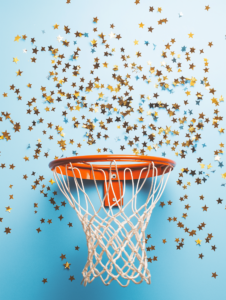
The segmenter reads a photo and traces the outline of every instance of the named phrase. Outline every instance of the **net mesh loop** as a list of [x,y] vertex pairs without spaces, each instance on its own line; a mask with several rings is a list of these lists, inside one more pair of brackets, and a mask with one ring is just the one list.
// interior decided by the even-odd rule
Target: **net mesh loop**
[[[135,186],[132,170],[128,167],[123,170],[123,190],[121,190],[117,162],[112,159],[109,166],[109,180],[107,180],[106,170],[98,169],[104,176],[104,182],[106,189],[105,197],[101,197],[98,187],[93,166],[91,163],[85,163],[90,165],[96,190],[100,203],[99,208],[95,209],[94,205],[86,192],[80,170],[71,163],[65,164],[66,176],[63,173],[60,167],[56,166],[53,170],[55,180],[61,192],[66,198],[71,206],[76,212],[81,223],[86,236],[88,251],[88,259],[82,272],[83,278],[82,282],[85,286],[99,276],[105,285],[109,285],[113,280],[117,281],[121,286],[126,287],[131,281],[138,285],[144,281],[149,285],[151,282],[151,275],[148,268],[147,257],[145,249],[145,232],[154,207],[161,197],[166,185],[172,169],[169,165],[165,166],[160,179],[157,184],[158,174],[158,170],[154,162],[150,162],[147,167],[141,169]],[[149,172],[152,172],[151,182],[150,187],[146,201],[136,201],[139,193],[147,181]],[[126,187],[126,173],[130,172],[132,187],[132,196],[123,206],[121,200],[125,197]],[[112,164],[114,164],[118,180],[120,196],[117,200],[112,183]],[[74,182],[76,189],[76,200],[71,192],[68,171],[68,167],[72,171]],[[115,204],[110,205],[109,193],[111,187],[118,207],[114,207]],[[83,193],[85,201],[80,199],[80,192]],[[104,203],[107,196],[108,209],[105,207]],[[146,171],[146,176],[141,180],[142,173]],[[79,174],[78,179],[75,174],[75,170]],[[125,211],[130,208],[130,215]]]

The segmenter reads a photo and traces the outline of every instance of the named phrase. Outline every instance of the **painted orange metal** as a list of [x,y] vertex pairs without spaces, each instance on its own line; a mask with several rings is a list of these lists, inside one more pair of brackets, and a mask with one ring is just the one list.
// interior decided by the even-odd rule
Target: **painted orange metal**
[[[60,174],[62,172],[63,176],[64,175],[68,174],[68,176],[79,178],[90,180],[93,180],[95,175],[95,180],[107,180],[107,187],[109,183],[110,169],[110,165],[92,164],[94,173],[91,167],[88,163],[97,162],[113,162],[111,166],[111,178],[116,197],[118,200],[120,197],[120,188],[121,190],[121,196],[123,189],[123,179],[127,180],[150,177],[158,175],[162,175],[166,167],[167,166],[171,167],[164,172],[167,173],[175,167],[176,163],[169,159],[159,157],[149,156],[121,155],[90,155],[86,156],[82,156],[63,158],[54,160],[49,163],[49,166],[53,171],[56,167],[56,172]],[[109,198],[110,204],[115,204],[114,195],[111,186],[109,192]],[[117,164],[117,168],[113,161],[118,162],[124,161],[129,163],[123,164]],[[157,170],[157,174],[155,168],[153,171],[152,163],[148,174],[148,167],[151,162],[153,162],[154,166]],[[108,206],[108,195],[105,199],[105,206]],[[104,181],[104,195],[106,195],[107,190]],[[142,168],[147,168],[141,172]],[[127,167],[132,171],[126,170]]]
[[[142,168],[147,168],[150,162],[154,162],[154,164],[158,171],[158,176],[162,174],[166,166],[171,166],[171,170],[176,164],[173,160],[158,157],[148,156],[122,155],[91,155],[87,156],[82,156],[63,158],[55,160],[50,162],[49,167],[53,170],[56,166],[56,172],[60,174],[60,169],[61,169],[62,174],[66,175],[66,167],[68,176],[74,177],[72,172],[70,163],[71,163],[76,177],[80,179],[79,171],[80,171],[82,179],[94,180],[93,175],[91,167],[87,162],[98,162],[115,161],[117,162],[122,161],[129,162],[133,162],[133,164],[129,163],[125,164],[117,164],[117,167],[120,181],[124,179],[124,170],[127,168],[131,169],[133,175],[133,179],[138,179]],[[108,165],[93,164],[94,174],[96,180],[104,180],[106,175],[106,180],[109,180],[109,172],[110,166]],[[116,178],[112,178],[112,181],[118,180],[118,177],[116,173],[116,168],[113,162],[112,165],[112,175],[116,174]],[[129,171],[125,171],[125,180],[131,180],[131,174]],[[153,174],[152,165],[147,177],[156,176],[156,173]],[[141,178],[145,178],[147,174],[147,169],[142,172]],[[170,168],[165,172],[169,172]],[[135,161],[138,164],[134,164]],[[99,170],[102,169],[103,171]]]
[[[122,206],[123,204],[123,197],[118,203],[115,201],[115,197],[116,197],[117,200],[121,199],[120,198],[120,191],[121,193],[121,197],[123,193],[123,182],[121,181],[112,181],[112,187],[110,186],[108,195],[105,197],[104,204],[106,208],[107,206],[108,208],[109,204],[117,207],[118,205],[118,204]],[[109,183],[108,181],[107,186],[104,182],[104,197],[107,193]],[[115,191],[115,196],[114,195],[112,188],[113,185],[114,193]],[[109,199],[108,197],[109,195]]]

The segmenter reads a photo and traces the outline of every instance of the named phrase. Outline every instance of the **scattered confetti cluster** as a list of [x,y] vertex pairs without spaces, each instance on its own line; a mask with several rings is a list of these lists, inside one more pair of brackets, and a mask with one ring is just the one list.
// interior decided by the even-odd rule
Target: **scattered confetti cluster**
[[[98,28],[102,19],[95,15],[90,22],[90,32],[81,32],[66,24],[53,24],[52,28],[48,28],[49,35],[55,37],[55,43],[46,44],[32,36],[16,33],[13,42],[21,44],[21,51],[14,56],[11,63],[16,64],[17,68],[10,86],[5,86],[1,101],[7,101],[9,110],[0,112],[0,143],[9,143],[18,135],[26,131],[31,135],[33,130],[43,124],[46,128],[38,133],[37,143],[33,144],[28,140],[20,139],[26,149],[23,159],[24,171],[19,180],[26,180],[33,176],[32,185],[27,187],[38,193],[40,198],[45,196],[56,212],[67,205],[65,201],[60,203],[56,200],[57,192],[56,184],[52,178],[45,179],[43,174],[37,174],[36,169],[29,174],[25,166],[38,159],[46,170],[50,161],[61,157],[88,154],[128,154],[161,156],[174,159],[181,168],[176,167],[174,172],[178,172],[178,177],[174,185],[182,195],[178,199],[158,204],[165,210],[169,206],[185,202],[182,214],[168,216],[169,224],[177,227],[186,233],[186,238],[175,237],[175,250],[183,250],[187,243],[193,242],[195,247],[200,247],[200,253],[196,259],[205,259],[205,249],[201,250],[203,243],[209,243],[212,251],[217,251],[211,227],[205,236],[200,234],[208,225],[203,220],[203,215],[210,211],[205,199],[205,186],[211,176],[217,176],[218,180],[217,190],[225,187],[226,171],[223,161],[225,137],[225,130],[223,121],[224,113],[221,109],[224,99],[221,91],[217,91],[208,78],[211,71],[211,62],[205,53],[206,49],[214,49],[214,44],[211,39],[200,50],[192,42],[196,32],[186,32],[187,44],[183,44],[173,36],[166,41],[163,49],[151,41],[151,34],[168,25],[167,12],[161,7],[149,6],[148,12],[159,16],[158,24],[137,24],[141,34],[130,41],[131,49],[122,46],[124,37],[118,24],[113,23],[101,33]],[[190,202],[189,193],[193,189],[197,189],[197,200],[200,200],[199,222],[196,227],[188,228]],[[39,80],[26,83],[26,93],[17,78],[31,75],[34,65],[41,65],[48,60],[48,72],[42,71],[39,75],[45,84],[40,86]],[[7,235],[12,233],[13,227],[4,221],[4,214],[13,212],[13,201],[4,200],[5,212],[1,206],[0,214],[1,230]],[[15,161],[8,165],[4,160],[7,153],[0,155],[0,174],[4,178],[4,170],[8,168],[13,171],[17,166]],[[210,143],[214,150],[207,161],[195,153],[200,150],[205,152]],[[10,111],[12,103],[16,98],[21,104],[20,113],[12,116]],[[38,234],[42,234],[44,223],[53,224],[52,218],[46,220],[41,217],[40,226],[36,230]],[[147,234],[146,245],[147,254],[156,251],[155,245],[148,245],[151,234]],[[71,265],[66,258],[66,254],[61,254],[60,259],[65,262],[61,267],[69,270]],[[21,62],[23,56],[29,59],[30,68],[25,71]],[[216,140],[221,139],[216,145],[213,137],[207,139],[209,129],[215,129]],[[223,205],[224,200],[219,197],[216,190],[215,205]],[[159,261],[156,254],[147,258],[150,263]],[[157,52],[159,60],[151,61],[152,54]],[[164,237],[159,237],[164,245],[170,242]],[[48,136],[48,143],[42,143],[42,136]],[[38,203],[34,203],[34,214],[38,213]],[[205,13],[210,13],[210,6],[206,5],[204,9]],[[145,45],[149,51],[141,51],[140,45]],[[206,109],[206,103],[211,103],[212,110]],[[14,200],[14,194],[10,191],[9,200]],[[59,222],[64,218],[62,211],[58,217]],[[74,275],[70,275],[69,281],[75,281]],[[215,278],[219,275],[214,271],[211,276]],[[33,88],[38,89],[39,93],[35,91],[30,98]],[[137,6],[142,2],[137,0],[133,3]],[[43,278],[42,283],[48,283],[47,278]],[[54,120],[54,114],[57,114],[57,124]],[[67,227],[73,227],[73,223],[69,222]],[[179,12],[179,18],[183,18],[183,13]],[[13,190],[13,183],[8,187]],[[79,246],[75,246],[75,250],[79,250]],[[66,0],[67,5],[72,1]],[[32,115],[33,121],[29,122]]]

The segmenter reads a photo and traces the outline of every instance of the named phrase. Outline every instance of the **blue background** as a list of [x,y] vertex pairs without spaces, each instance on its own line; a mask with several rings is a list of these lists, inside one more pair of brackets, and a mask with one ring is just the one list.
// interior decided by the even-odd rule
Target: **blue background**
[[[220,175],[226,172],[224,167],[220,168],[214,158],[214,151],[220,149],[219,144],[225,142],[225,136],[212,126],[212,120],[215,116],[214,109],[218,108],[220,117],[225,115],[225,102],[221,102],[217,108],[211,101],[212,96],[200,81],[207,76],[211,86],[217,91],[214,97],[218,98],[225,95],[225,1],[142,1],[137,5],[132,1],[90,1],[77,1],[67,4],[63,1],[10,1],[0,3],[1,19],[1,59],[0,112],[9,112],[13,122],[20,122],[21,128],[20,132],[14,132],[12,124],[2,116],[4,120],[0,124],[0,132],[7,130],[11,135],[11,140],[0,140],[0,163],[6,164],[6,168],[0,170],[1,183],[0,217],[4,218],[0,225],[0,299],[6,300],[13,299],[121,299],[128,297],[132,299],[198,299],[225,299],[226,264],[225,259],[225,179]],[[132,139],[135,135],[141,138],[136,149],[142,149],[141,142],[146,140],[149,145],[153,146],[142,133],[139,117],[140,94],[151,95],[154,102],[153,93],[158,93],[162,102],[171,105],[178,102],[181,106],[175,117],[181,118],[186,114],[189,120],[194,117],[198,120],[199,113],[203,112],[211,120],[201,132],[202,139],[196,143],[196,152],[187,151],[186,159],[182,159],[171,150],[172,144],[163,146],[145,154],[157,156],[163,155],[176,161],[177,165],[171,176],[161,201],[166,202],[164,207],[156,205],[146,232],[153,236],[148,242],[147,246],[155,245],[155,251],[148,252],[148,256],[158,256],[158,260],[148,264],[152,277],[151,286],[144,283],[137,285],[132,283],[126,288],[122,288],[115,282],[106,288],[99,278],[86,287],[80,285],[82,278],[82,271],[87,259],[87,251],[85,235],[75,212],[68,204],[64,207],[60,205],[64,199],[56,184],[52,185],[48,182],[53,176],[47,165],[56,156],[72,156],[73,150],[79,155],[97,154],[97,149],[109,148],[106,153],[120,153],[120,145],[125,144],[126,149],[123,153],[132,154],[134,146],[130,147],[125,139]],[[134,100],[133,105],[135,112],[125,119],[132,124],[138,123],[139,129],[128,134],[122,127],[122,122],[109,124],[107,133],[110,137],[107,141],[103,137],[91,146],[87,145],[86,131],[82,126],[81,115],[94,119],[93,114],[87,110],[69,112],[67,108],[67,100],[49,105],[42,97],[40,87],[45,86],[48,93],[55,88],[55,83],[47,78],[52,68],[51,61],[52,57],[48,51],[41,52],[41,46],[45,46],[47,51],[49,44],[60,49],[59,53],[66,55],[64,61],[83,66],[80,73],[88,82],[98,75],[101,83],[116,85],[112,80],[112,68],[115,64],[120,66],[119,74],[131,74],[130,85],[134,85],[134,90],[131,94]],[[120,48],[125,47],[125,54],[131,57],[131,61],[143,66],[143,71],[137,75],[148,74],[147,60],[151,61],[153,66],[162,70],[161,60],[173,65],[170,54],[166,60],[160,56],[172,37],[177,41],[170,49],[181,55],[182,73],[177,73],[176,67],[172,73],[162,72],[172,81],[180,76],[194,76],[197,80],[196,86],[188,89],[192,91],[191,96],[186,97],[184,87],[169,87],[174,91],[155,89],[156,78],[149,73],[152,83],[146,84],[128,69],[123,69]],[[165,111],[158,109],[153,109],[159,112],[159,118],[155,125],[159,127],[171,126],[180,131],[180,135],[175,137],[170,135],[171,141],[178,140],[180,145],[185,139],[189,122],[181,129],[176,128]],[[105,35],[111,48],[117,49],[112,57],[103,57],[104,48],[99,40],[96,54],[91,52],[90,40],[95,39],[102,31]],[[182,168],[201,171],[201,167],[197,161],[197,157],[202,157],[205,168],[202,175],[193,177],[184,173],[183,184],[189,181],[191,185],[185,190],[175,183]],[[66,151],[62,152],[57,142],[61,138],[54,128],[58,125],[63,126],[67,144]],[[33,96],[38,100],[33,106],[38,106],[41,115],[25,114],[28,108],[26,104]],[[61,75],[69,78],[69,83],[63,84],[63,89],[72,93],[71,82],[77,82],[77,88],[80,84],[79,77],[70,78],[71,70]],[[192,47],[196,48],[196,53],[191,55],[191,61],[187,63],[181,49],[184,45],[188,50]],[[112,94],[106,88],[101,91],[106,95],[100,103],[110,103],[117,107],[116,101],[112,101]],[[144,124],[154,123],[152,117],[146,115],[150,101],[145,100],[143,117],[145,118]],[[190,236],[177,226],[179,220],[191,230],[197,230],[194,236]],[[100,57],[101,68],[96,71],[94,76],[90,74],[95,57]],[[38,160],[33,158],[38,138],[41,139],[42,150]],[[70,61],[70,56],[79,46],[82,50],[77,63]],[[91,95],[87,95],[88,103],[97,102],[99,90],[94,90]],[[60,207],[59,212],[55,210],[48,200],[53,196],[53,191],[58,191],[54,199]],[[70,47],[64,47],[55,39],[59,34],[70,42]],[[18,101],[15,93],[8,88],[13,84],[19,89],[23,101]],[[34,182],[41,174],[45,178],[35,190],[30,189]],[[184,245],[181,250],[177,250],[175,238],[184,238]],[[46,198],[40,192],[42,184],[51,188]],[[207,182],[200,185],[195,184],[195,177],[207,177]],[[203,58],[208,58],[210,73],[203,73],[204,63]],[[44,119],[43,123],[36,124],[31,132],[27,130],[35,119],[36,123],[40,117]],[[13,42],[15,37],[24,34],[28,36],[26,41]],[[71,120],[75,115],[80,123],[79,129],[75,129]],[[197,106],[195,93],[200,91],[204,97]],[[108,38],[111,31],[122,36],[120,40]],[[75,38],[75,31],[88,33],[88,37]],[[99,121],[104,120],[109,116],[100,114],[100,110],[95,116]],[[205,244],[205,239],[210,232],[214,235],[210,242]],[[43,109],[47,106],[56,108],[56,112],[47,112]],[[157,21],[163,18],[169,19],[166,24],[158,25]],[[196,228],[203,221],[207,226],[201,231]],[[67,124],[62,114],[63,109],[68,111]],[[63,26],[71,27],[71,33],[66,35]],[[71,263],[70,270],[65,270],[63,264],[67,262]],[[167,218],[177,216],[177,222],[168,222]],[[33,54],[32,50],[36,45],[39,50],[38,55]],[[190,70],[188,65],[193,62],[196,66],[195,70]],[[3,232],[7,226],[11,228],[10,235]],[[18,69],[23,71],[22,77],[15,75]],[[182,202],[178,199],[188,194],[188,199]],[[142,57],[136,58],[135,51],[141,51]],[[108,69],[101,67],[105,61],[109,62]],[[194,242],[198,238],[202,240],[201,247]],[[53,123],[53,129],[46,129],[49,122]],[[37,57],[36,63],[31,63],[30,57]],[[204,204],[209,207],[207,213],[202,210]],[[8,205],[13,209],[9,214],[5,209]],[[60,254],[66,254],[66,260],[61,261]],[[211,275],[214,271],[219,275],[215,280]],[[58,30],[52,29],[55,23],[60,25]],[[154,29],[152,33],[146,31],[151,25]],[[18,57],[19,63],[13,63],[13,57]],[[15,170],[9,169],[9,164],[15,164]],[[223,204],[217,204],[217,198],[223,199]],[[70,275],[74,275],[75,281],[68,281]],[[154,13],[149,12],[149,6],[154,6]],[[98,24],[93,23],[93,17],[98,17]],[[185,99],[189,100],[189,106],[182,104]],[[191,207],[188,211],[183,208],[188,203]],[[138,25],[141,21],[145,25],[142,30]],[[225,128],[225,119],[218,128]],[[187,38],[190,32],[194,33],[194,38]],[[188,217],[184,220],[181,215],[187,212]],[[197,258],[200,253],[204,254],[203,260]],[[33,46],[30,41],[33,36],[36,40]],[[193,115],[188,116],[188,109],[193,110]],[[216,251],[211,251],[211,245],[216,245]],[[29,156],[29,161],[25,162],[23,156]],[[139,45],[134,45],[134,39],[139,40]],[[69,144],[69,139],[74,139],[74,145]],[[47,278],[47,283],[43,285],[42,278]],[[22,179],[24,174],[29,175],[27,180]],[[72,228],[67,227],[69,222],[74,223]],[[33,85],[31,89],[26,86],[29,82]],[[205,10],[206,5],[210,5],[210,11]],[[162,13],[157,12],[158,7],[162,7]],[[109,27],[112,23],[116,26],[113,30]],[[199,49],[204,49],[204,54],[199,54]],[[53,141],[48,139],[48,135],[53,135]],[[82,148],[77,148],[77,143],[82,143]],[[49,152],[49,158],[44,157],[45,152]],[[199,200],[199,195],[204,195],[204,200]],[[45,218],[45,223],[41,224],[40,218]],[[52,225],[47,223],[47,219],[52,219]],[[64,218],[61,222],[58,217],[62,214]],[[47,130],[47,134],[43,136],[42,130]],[[36,229],[40,227],[42,231],[38,234]],[[213,47],[209,47],[208,42],[213,42]],[[167,205],[168,200],[173,202],[171,206]],[[8,97],[3,97],[2,93],[8,93]],[[220,161],[225,162],[223,153]],[[213,167],[207,171],[210,162]],[[161,239],[166,239],[167,243],[163,244]],[[76,245],[80,247],[79,251],[75,251]],[[93,32],[94,27],[98,28],[98,32]],[[121,125],[121,129],[116,129],[116,125]],[[11,193],[15,199],[9,200]],[[38,203],[38,208],[34,208],[34,203]],[[99,127],[94,133],[101,131]],[[113,119],[118,115],[114,112]],[[178,152],[183,148],[179,145]],[[26,47],[27,53],[22,52]],[[179,17],[180,11],[184,15]],[[145,41],[150,43],[147,47]],[[147,129],[149,135],[151,130]]]

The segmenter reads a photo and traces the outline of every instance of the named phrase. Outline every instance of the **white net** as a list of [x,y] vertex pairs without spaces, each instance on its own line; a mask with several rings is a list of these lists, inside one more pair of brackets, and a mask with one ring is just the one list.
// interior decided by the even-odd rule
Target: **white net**
[[[151,283],[151,275],[148,266],[147,257],[145,249],[145,231],[147,226],[153,209],[160,198],[164,190],[172,169],[169,165],[164,167],[162,174],[158,181],[158,170],[153,161],[146,167],[141,169],[135,186],[132,170],[129,168],[124,168],[123,192],[119,187],[120,193],[120,198],[116,200],[118,207],[113,207],[109,201],[109,189],[112,188],[114,195],[115,194],[111,179],[112,177],[112,164],[114,164],[117,177],[119,179],[118,169],[116,161],[111,161],[109,167],[109,181],[106,180],[106,170],[98,169],[98,171],[103,172],[107,191],[102,198],[95,177],[93,166],[94,165],[90,164],[93,175],[95,185],[99,200],[97,209],[93,204],[85,190],[83,180],[79,168],[74,167],[71,163],[65,165],[66,173],[66,180],[60,167],[56,167],[53,171],[55,179],[59,188],[66,198],[71,206],[76,212],[86,235],[88,251],[88,257],[87,262],[82,272],[83,278],[82,282],[85,286],[99,276],[105,285],[109,285],[115,279],[121,286],[126,287],[131,281],[138,284],[144,281],[149,284]],[[130,172],[131,176],[132,190],[132,197],[122,205],[120,205],[125,196],[126,186],[126,172]],[[148,178],[149,171],[153,173],[150,179],[150,187],[146,200],[138,201],[138,194],[144,186]],[[73,174],[75,187],[77,192],[77,201],[73,195],[72,196],[68,173],[69,168]],[[107,196],[109,207],[105,208],[104,201]],[[141,177],[144,171],[147,175],[142,180]],[[84,199],[80,199],[80,192],[84,194]],[[75,170],[79,177],[75,177]]]

